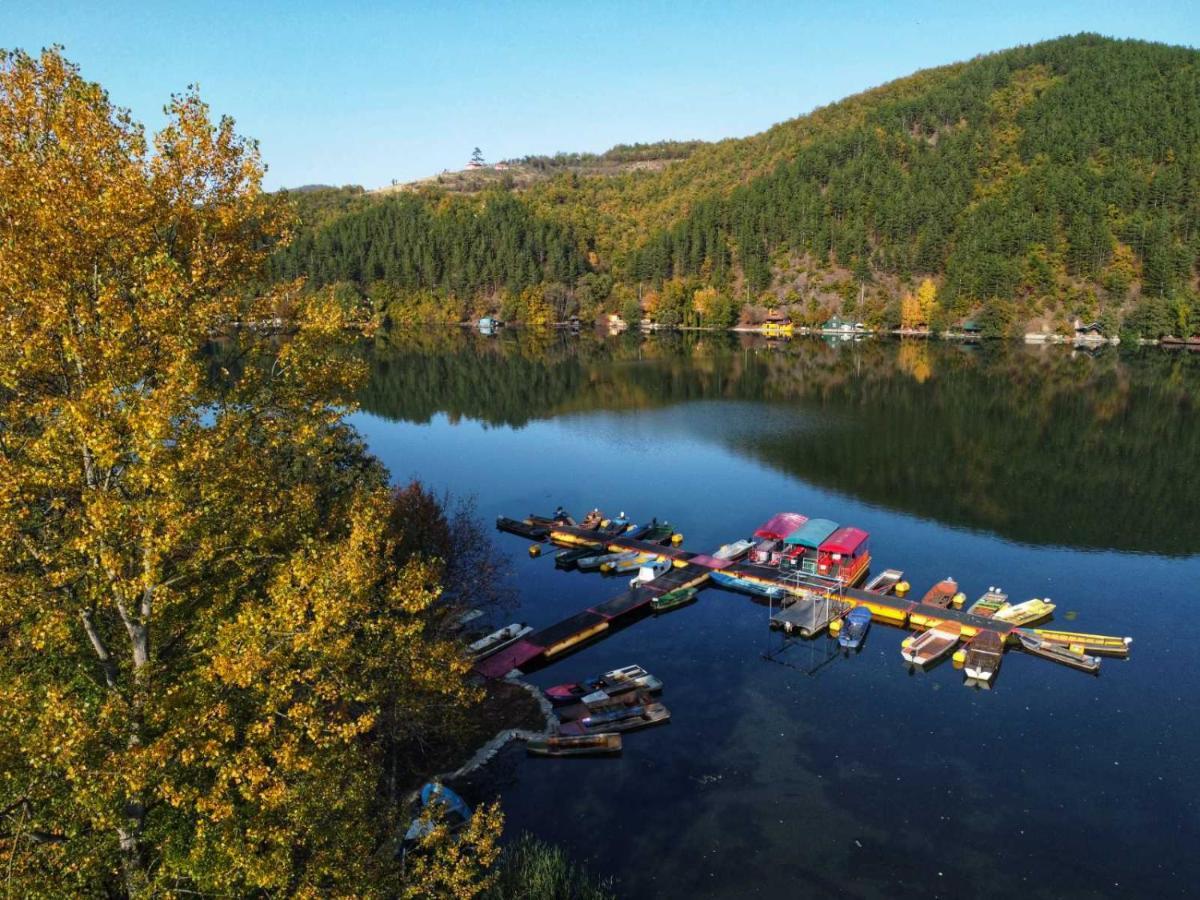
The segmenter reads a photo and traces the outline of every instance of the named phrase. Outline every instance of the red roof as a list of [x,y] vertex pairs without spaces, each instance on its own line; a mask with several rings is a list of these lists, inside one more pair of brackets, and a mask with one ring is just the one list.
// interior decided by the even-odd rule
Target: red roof
[[754,532],[754,537],[781,540],[807,522],[807,517],[796,513],[783,512],[776,515]]
[[853,555],[868,538],[869,534],[863,530],[853,527],[848,526],[840,528],[831,534],[819,547],[821,553],[836,553],[846,556]]

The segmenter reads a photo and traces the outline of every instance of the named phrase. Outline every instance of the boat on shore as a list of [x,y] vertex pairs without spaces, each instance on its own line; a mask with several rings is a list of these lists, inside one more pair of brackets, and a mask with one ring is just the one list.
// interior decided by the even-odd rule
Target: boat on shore
[[[422,812],[429,807],[437,807],[444,821],[453,829],[464,825],[472,816],[471,808],[457,793],[439,782],[428,782],[421,788],[419,796],[420,805]],[[411,823],[404,837],[404,845],[412,845],[431,832],[436,824],[434,819],[418,815]]]
[[556,705],[562,705],[579,702],[585,697],[598,691],[603,691],[611,696],[640,689],[653,693],[661,691],[663,686],[662,682],[638,665],[628,665],[578,682],[562,684],[547,688],[544,692],[547,698]]
[[1055,608],[1055,604],[1045,600],[1036,598],[1003,608],[994,613],[992,617],[995,620],[1018,626],[1030,625],[1047,619],[1051,616]]
[[698,589],[693,587],[674,590],[652,599],[650,604],[653,612],[663,612],[675,609],[692,602],[698,594]]
[[620,733],[610,732],[575,735],[553,735],[541,740],[526,741],[526,751],[529,755],[554,757],[607,755],[618,753],[622,750],[622,739]]
[[481,660],[505,648],[533,631],[532,627],[522,623],[514,623],[489,634],[470,644],[467,648],[474,660]]
[[945,656],[959,641],[961,634],[959,623],[950,621],[940,622],[921,634],[904,640],[901,644],[903,660],[917,666],[926,666]]
[[839,646],[846,649],[855,650],[860,648],[870,627],[872,615],[868,607],[860,605],[851,610],[846,616],[838,640]]
[[999,634],[993,631],[983,630],[973,637],[966,646],[966,656],[964,664],[964,670],[967,677],[983,682],[990,682],[999,669],[1003,656],[1003,640]]
[[925,605],[945,609],[950,607],[958,590],[957,582],[952,578],[946,578],[933,586],[922,598],[920,602]]

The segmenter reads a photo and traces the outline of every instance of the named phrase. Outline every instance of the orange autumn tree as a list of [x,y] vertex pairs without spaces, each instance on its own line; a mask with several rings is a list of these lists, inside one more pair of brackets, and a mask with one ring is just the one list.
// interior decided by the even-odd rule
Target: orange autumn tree
[[[288,285],[266,295],[255,289],[266,254],[288,235],[288,212],[260,189],[263,170],[255,145],[238,137],[229,119],[214,123],[195,92],[171,99],[168,125],[149,143],[140,127],[53,49],[35,58],[19,52],[0,55],[0,543],[0,855],[10,896],[394,895],[407,889],[389,850],[402,813],[380,787],[388,746],[473,698],[460,649],[425,628],[439,594],[437,564],[398,555],[385,473],[343,421],[360,370],[326,349],[344,323],[337,305]],[[498,815],[495,810],[443,859],[471,858],[480,872],[494,859]],[[283,341],[237,324],[265,322],[292,333]]]

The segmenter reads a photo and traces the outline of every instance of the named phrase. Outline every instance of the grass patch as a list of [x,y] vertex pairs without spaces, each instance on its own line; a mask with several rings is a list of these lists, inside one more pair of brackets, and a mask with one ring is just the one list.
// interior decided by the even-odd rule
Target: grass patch
[[504,850],[499,866],[499,879],[484,896],[485,900],[613,900],[616,896],[613,890],[611,879],[599,879],[571,860],[561,848],[540,841],[527,833]]

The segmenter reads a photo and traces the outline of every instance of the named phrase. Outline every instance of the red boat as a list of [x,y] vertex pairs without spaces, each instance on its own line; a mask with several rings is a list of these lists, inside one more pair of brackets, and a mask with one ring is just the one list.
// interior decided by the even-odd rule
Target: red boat
[[953,597],[958,593],[958,584],[951,578],[947,578],[934,585],[921,600],[922,604],[944,609],[951,607]]

